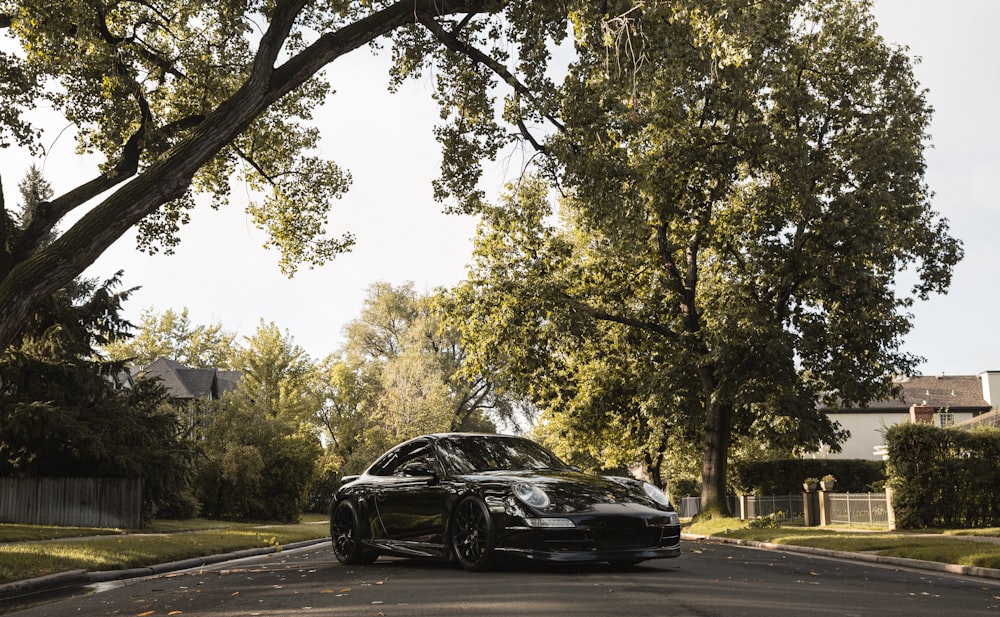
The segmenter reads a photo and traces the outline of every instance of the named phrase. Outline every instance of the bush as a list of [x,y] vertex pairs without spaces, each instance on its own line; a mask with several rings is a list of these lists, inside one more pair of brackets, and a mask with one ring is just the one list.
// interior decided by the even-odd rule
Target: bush
[[915,529],[933,527],[968,528],[1000,526],[1000,473],[995,465],[1000,456],[1000,430],[990,429],[971,431],[941,428],[928,424],[906,423],[893,426],[885,433],[889,457],[888,466],[889,484],[893,490],[893,503],[897,526],[902,529]]
[[293,522],[301,517],[321,447],[313,434],[300,432],[297,422],[287,418],[272,416],[257,409],[248,401],[227,399],[217,415],[213,419],[202,444],[205,454],[199,465],[196,483],[204,517]]
[[756,461],[734,464],[730,477],[730,484],[735,492],[745,494],[764,495],[793,494],[801,492],[803,480],[808,477],[819,478],[829,475],[837,477],[836,488],[838,492],[865,493],[883,491],[885,478],[885,462],[855,459],[781,459],[770,461]]
[[701,482],[692,478],[683,478],[675,479],[671,478],[668,482],[668,491],[672,498],[678,498],[688,496],[699,496],[701,493]]

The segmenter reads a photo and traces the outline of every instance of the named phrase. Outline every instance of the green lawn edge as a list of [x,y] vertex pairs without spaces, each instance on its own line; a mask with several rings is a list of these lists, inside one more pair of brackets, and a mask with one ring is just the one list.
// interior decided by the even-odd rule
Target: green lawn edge
[[[163,563],[248,549],[274,547],[279,549],[285,545],[303,541],[322,539],[328,535],[328,527],[321,522],[309,521],[293,524],[255,524],[197,520],[155,525],[141,531],[101,530],[105,535],[95,535],[91,529],[66,528],[53,532],[51,528],[39,529],[35,541],[15,540],[0,540],[8,543],[0,545],[0,584],[74,570],[97,571],[145,567]],[[0,537],[25,537],[33,534],[23,530],[0,529]]]
[[962,535],[1000,536],[1000,529],[965,530],[889,531],[858,530],[793,526],[779,526],[771,528],[750,528],[748,521],[725,518],[715,518],[691,524],[684,530],[692,534],[714,537],[744,540],[856,553],[867,553],[890,557],[898,557],[958,565],[1000,569],[1000,544],[963,539]]

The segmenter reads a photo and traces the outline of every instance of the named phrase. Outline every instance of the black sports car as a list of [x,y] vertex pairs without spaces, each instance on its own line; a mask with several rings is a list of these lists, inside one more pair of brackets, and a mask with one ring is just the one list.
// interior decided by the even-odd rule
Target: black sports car
[[589,475],[567,465],[543,447],[527,439],[512,436],[469,434],[438,434],[419,437],[400,444],[382,455],[362,475],[345,477],[332,502],[330,529],[335,556],[344,564],[370,564],[381,554],[456,560],[463,568],[474,571],[489,570],[500,553],[551,562],[602,561],[623,565],[679,555],[680,525],[675,511],[660,488],[630,478]]

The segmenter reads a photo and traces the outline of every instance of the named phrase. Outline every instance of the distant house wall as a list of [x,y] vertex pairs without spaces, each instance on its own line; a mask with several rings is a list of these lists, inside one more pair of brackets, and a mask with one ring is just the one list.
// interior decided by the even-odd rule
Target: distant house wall
[[[836,453],[822,451],[808,456],[811,458],[854,459],[879,459],[880,455],[873,453],[876,447],[884,444],[883,434],[886,429],[896,424],[910,421],[910,413],[892,412],[881,412],[867,410],[852,412],[829,412],[829,416],[850,432],[850,437],[842,446],[842,452]],[[952,413],[952,418],[942,417],[942,412],[936,411],[932,422],[936,425],[960,422],[974,417],[971,412],[960,412]]]
[[983,398],[991,405],[993,410],[1000,408],[1000,371],[986,371],[980,374],[980,378],[982,382],[983,392]]
[[927,376],[919,375],[899,378],[895,382],[899,389],[897,398],[872,401],[865,408],[822,408],[826,414],[851,433],[842,447],[842,452],[837,454],[821,451],[809,456],[816,458],[845,458],[876,459],[881,456],[874,453],[875,448],[883,444],[883,431],[898,423],[911,421],[910,407],[926,407],[933,411],[932,422],[939,426],[951,426],[984,414],[1000,402],[1000,371],[988,371],[975,375],[943,375]]

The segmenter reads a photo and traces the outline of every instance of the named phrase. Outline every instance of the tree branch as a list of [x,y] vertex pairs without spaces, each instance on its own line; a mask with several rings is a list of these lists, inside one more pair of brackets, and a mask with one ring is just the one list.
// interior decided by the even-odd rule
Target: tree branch
[[[407,24],[415,23],[418,15],[475,11],[495,13],[503,8],[503,3],[496,0],[402,0],[333,32],[323,34],[317,41],[275,69],[274,64],[296,17],[307,0],[278,0],[270,26],[262,37],[250,76],[228,99],[219,105],[179,143],[93,208],[52,243],[31,253],[30,257],[11,263],[0,281],[0,348],[13,341],[39,301],[77,276],[113,243],[157,208],[182,195],[199,169],[228,145],[270,105],[304,83],[330,62]],[[51,212],[66,212],[135,175],[139,160],[127,142],[121,160],[112,173],[103,174],[50,204]],[[129,141],[136,145],[144,139],[138,133]]]
[[[418,17],[419,21],[441,42],[451,50],[466,56],[476,62],[485,66],[498,76],[514,90],[517,95],[526,97],[530,103],[537,107],[541,107],[531,90],[523,84],[503,65],[483,52],[467,44],[452,33],[444,29],[434,18],[433,14],[420,13]],[[561,132],[566,133],[566,127],[550,114],[542,115]],[[538,149],[540,148],[535,140],[529,138],[530,142]]]

